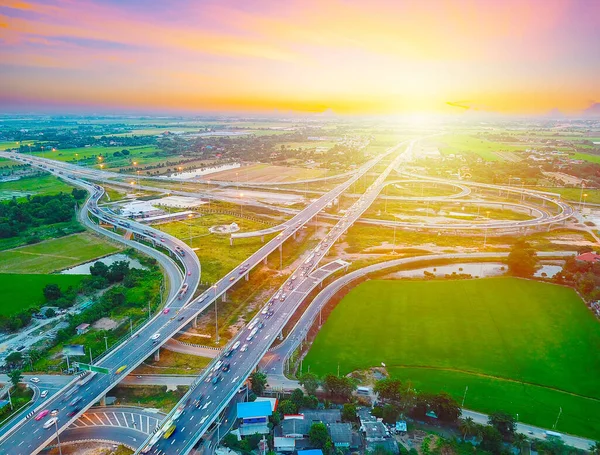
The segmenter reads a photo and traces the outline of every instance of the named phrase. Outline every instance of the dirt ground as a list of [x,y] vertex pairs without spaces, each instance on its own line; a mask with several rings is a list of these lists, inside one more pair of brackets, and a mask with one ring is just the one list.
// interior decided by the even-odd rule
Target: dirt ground
[[95,329],[102,330],[111,330],[117,327],[118,326],[117,322],[109,318],[103,317],[94,323],[92,327]]

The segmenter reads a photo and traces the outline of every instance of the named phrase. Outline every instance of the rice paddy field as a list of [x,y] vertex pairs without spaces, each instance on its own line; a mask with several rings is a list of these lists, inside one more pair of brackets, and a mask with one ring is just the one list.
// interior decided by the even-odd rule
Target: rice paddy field
[[465,407],[487,413],[501,410],[519,415],[520,421],[551,429],[561,407],[563,412],[556,430],[593,438],[600,438],[600,392],[597,379],[600,373],[600,324],[572,289],[541,282],[502,277],[475,280],[453,281],[410,281],[372,280],[361,284],[349,292],[333,311],[317,336],[304,361],[304,367],[317,374],[336,373],[339,364],[341,375],[378,366],[384,361],[391,376],[411,381],[417,389],[434,392],[447,391],[460,403],[467,388]]

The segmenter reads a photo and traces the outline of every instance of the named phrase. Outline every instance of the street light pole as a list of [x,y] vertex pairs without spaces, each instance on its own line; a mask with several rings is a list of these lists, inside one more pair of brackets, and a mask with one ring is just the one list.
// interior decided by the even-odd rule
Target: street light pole
[[108,345],[107,338],[108,338],[105,334],[104,338],[105,342],[105,350],[108,351]]
[[62,450],[59,436],[58,427],[58,419],[56,419],[55,422],[56,436],[58,444],[59,451],[59,455],[62,455]]

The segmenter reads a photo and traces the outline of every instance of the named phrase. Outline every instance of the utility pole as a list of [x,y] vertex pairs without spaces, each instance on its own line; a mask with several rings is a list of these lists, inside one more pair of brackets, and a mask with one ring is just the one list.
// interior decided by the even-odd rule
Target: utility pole
[[130,337],[133,337],[133,332],[132,321],[131,317],[129,317],[130,327]]
[[562,413],[562,407],[560,407],[559,410],[559,412],[556,420],[553,426],[553,429],[556,429],[559,419]]
[[105,342],[105,350],[108,351],[108,345],[107,338],[108,338],[105,334],[104,338]]
[[90,346],[89,350],[90,360],[90,366],[93,362],[92,357],[92,351]]

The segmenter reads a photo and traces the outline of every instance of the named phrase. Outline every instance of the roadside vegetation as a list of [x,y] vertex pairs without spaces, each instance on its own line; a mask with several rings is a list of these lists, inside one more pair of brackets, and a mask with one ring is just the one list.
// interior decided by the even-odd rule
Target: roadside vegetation
[[170,412],[177,404],[181,399],[187,390],[188,387],[178,386],[176,390],[167,391],[167,386],[135,386],[119,385],[108,392],[108,395],[116,397],[116,404],[122,406],[140,406],[146,408],[154,408],[166,413]]
[[82,202],[86,195],[85,191],[73,188],[70,194],[60,193],[55,195],[27,197],[27,201],[19,202],[14,198],[8,202],[0,203],[0,248],[4,249],[26,244],[37,243],[46,238],[53,238],[84,231],[75,218],[76,210],[76,204]]

